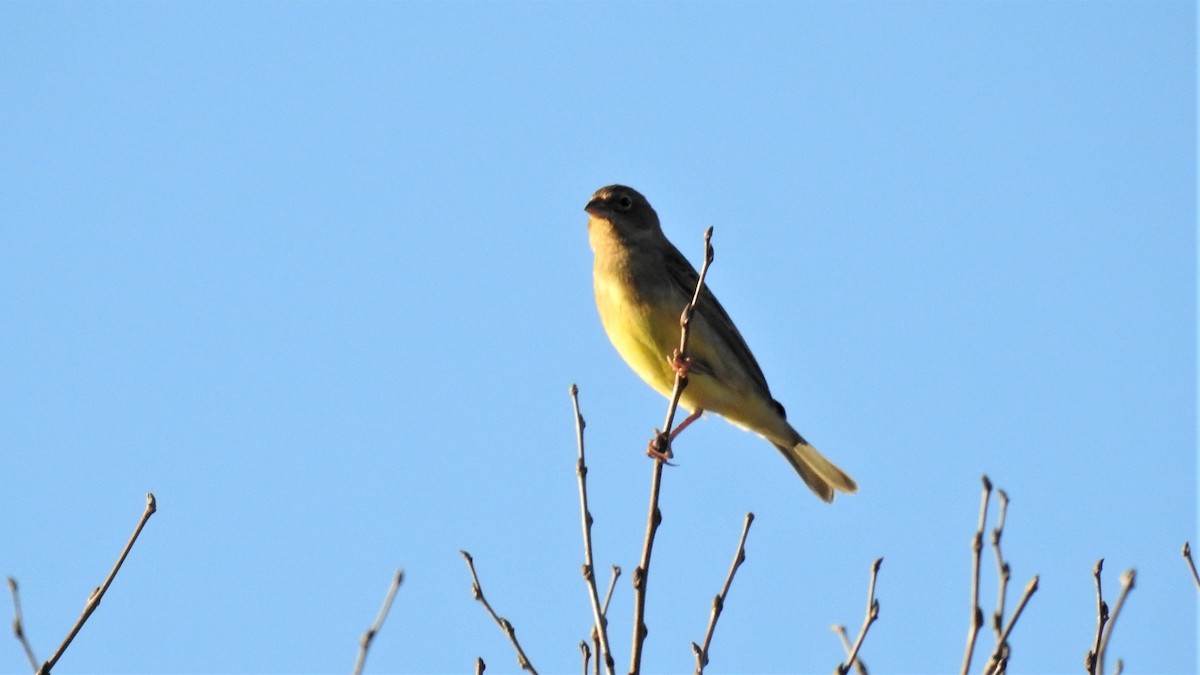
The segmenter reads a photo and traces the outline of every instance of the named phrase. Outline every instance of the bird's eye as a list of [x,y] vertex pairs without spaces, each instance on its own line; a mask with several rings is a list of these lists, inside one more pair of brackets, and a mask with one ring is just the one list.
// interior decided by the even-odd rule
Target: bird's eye
[[618,200],[617,204],[619,209],[623,211],[627,211],[631,209],[633,203],[631,197],[627,195],[621,195]]

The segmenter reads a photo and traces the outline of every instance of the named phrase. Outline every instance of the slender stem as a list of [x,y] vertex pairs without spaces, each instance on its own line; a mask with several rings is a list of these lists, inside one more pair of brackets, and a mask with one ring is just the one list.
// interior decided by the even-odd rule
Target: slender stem
[[1002,633],[996,649],[990,657],[984,673],[993,674],[1003,672],[1006,666],[1007,657],[1003,655],[1003,645],[1007,644],[1010,635],[1029,600],[1038,587],[1039,577],[1035,575],[1027,585],[1012,616]]
[[[468,566],[473,580],[472,587],[473,597],[482,604],[491,617],[508,637],[517,654],[518,662],[521,668],[529,672],[533,675],[537,675],[537,671],[526,656],[517,639],[513,625],[506,619],[498,615],[489,604],[484,595],[474,566],[472,557],[465,549],[460,551]],[[477,662],[477,672],[481,672],[484,665],[481,657]]]
[[[852,649],[845,626],[841,624],[834,624],[831,628],[839,637],[845,651],[849,655]],[[863,659],[855,657],[854,665],[859,675],[869,675]]]
[[997,492],[999,500],[999,512],[997,525],[992,531],[991,541],[994,549],[998,573],[998,583],[997,606],[992,618],[993,629],[998,639],[1002,632],[1007,588],[1011,578],[1011,567],[1003,558],[1001,547],[1001,542],[1009,500],[1005,491],[1000,488]]
[[602,609],[602,614],[607,615],[609,604],[611,600],[617,579],[619,578],[622,572],[621,568],[616,565],[612,565],[612,574],[603,604]]
[[867,609],[863,624],[856,640],[849,652],[846,661],[837,667],[837,675],[846,675],[855,661],[871,625],[877,620],[879,613],[879,602],[875,598],[875,587],[878,574],[883,558],[877,558],[872,565],[869,587]]
[[132,534],[104,582],[90,594],[81,615],[51,658],[44,663],[39,670],[39,675],[48,675],[91,615],[98,607],[103,597],[115,578],[149,518],[156,512],[156,501],[153,493],[147,493],[145,509]]
[[404,576],[403,569],[398,569],[395,574],[374,622],[363,635],[360,641],[360,648],[354,669],[354,675],[361,675],[369,649],[375,637],[380,630],[391,609],[396,594]]
[[475,665],[475,675],[482,675],[486,669],[486,665],[482,657],[477,657]]
[[1103,599],[1102,590],[1102,572],[1104,559],[1100,558],[1093,567],[1093,574],[1096,588],[1097,604],[1097,628],[1093,648],[1088,652],[1085,663],[1089,675],[1096,675],[1102,636],[1109,617],[1109,608]]
[[984,474],[982,478],[983,487],[979,520],[977,531],[972,540],[973,566],[972,564],[971,624],[968,631],[967,643],[961,670],[961,675],[968,675],[976,640],[983,623],[983,614],[979,602],[980,571],[983,534],[986,524],[987,509],[992,487],[990,479]]
[[1104,671],[1104,659],[1115,624],[1127,597],[1134,586],[1136,575],[1135,569],[1129,569],[1120,576],[1121,591],[1113,608],[1099,646],[1097,658],[1097,674],[1102,675]]
[[1182,549],[1182,554],[1188,565],[1198,590],[1200,590],[1200,573],[1198,573],[1196,565],[1192,557],[1189,543],[1185,542]]
[[593,548],[591,531],[593,519],[588,506],[587,493],[587,467],[585,459],[584,432],[586,423],[581,413],[578,398],[578,387],[572,383],[570,390],[575,416],[578,456],[576,471],[578,479],[581,513],[584,553],[585,558],[582,572],[592,608],[595,632],[598,636],[601,649],[596,655],[597,662],[603,658],[607,674],[613,675],[615,662],[610,650],[607,632],[607,620],[604,614],[595,581]]
[[591,655],[591,651],[586,641],[580,641],[579,645],[582,657],[582,671],[583,675],[588,675],[588,668]]
[[[677,372],[662,432],[656,436],[655,444],[658,451],[653,464],[649,506],[645,539],[639,565],[633,572],[634,598],[634,619],[630,674],[640,673],[643,645],[648,631],[644,618],[649,569],[656,531],[662,520],[661,512],[658,506],[663,465],[670,449],[671,429],[676,411],[687,380]],[[684,309],[681,316],[681,329],[679,355],[685,358],[690,329],[691,320],[703,288],[704,280],[714,255],[711,243],[713,228],[709,227],[704,234],[705,258],[698,276],[696,289],[690,302]]]
[[754,513],[748,512],[745,517],[744,524],[737,549],[721,591],[714,598],[708,626],[701,646],[693,643],[693,650],[696,660],[696,674],[700,675],[709,662],[709,649],[716,625],[722,610],[736,572],[745,560],[745,544],[749,529],[754,519]]
[[24,633],[23,624],[23,618],[19,594],[18,585],[15,579],[11,576],[7,579],[14,605],[14,617],[12,625],[14,634],[21,645],[34,672],[38,671],[38,662],[30,645]]

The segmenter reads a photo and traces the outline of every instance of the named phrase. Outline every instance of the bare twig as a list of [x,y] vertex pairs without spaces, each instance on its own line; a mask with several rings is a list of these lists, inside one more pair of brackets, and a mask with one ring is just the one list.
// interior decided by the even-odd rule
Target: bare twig
[[968,675],[976,640],[983,623],[983,613],[979,603],[980,570],[983,541],[983,535],[986,524],[987,509],[992,487],[991,480],[984,474],[982,478],[983,488],[978,529],[971,542],[973,556],[972,577],[971,608],[971,623],[968,632],[966,649],[961,669],[961,675]]
[[475,675],[482,675],[486,669],[486,665],[482,657],[477,657],[475,668]]
[[399,587],[403,580],[403,569],[398,569],[395,574],[375,620],[372,626],[368,628],[360,640],[360,648],[354,669],[354,675],[361,675],[369,649],[373,640],[381,628],[390,610]]
[[[844,649],[848,656],[852,649],[845,626],[841,624],[834,624],[831,628],[839,637]],[[868,671],[866,666],[862,659],[855,657],[854,665],[859,675],[868,675]]]
[[997,492],[999,500],[999,513],[996,527],[992,531],[991,541],[994,549],[998,573],[998,586],[997,605],[992,617],[993,630],[998,640],[1002,632],[1007,587],[1011,578],[1011,567],[1003,558],[1001,547],[1001,539],[1003,532],[1009,500],[1005,491],[1000,488]]
[[1131,568],[1120,576],[1121,591],[1111,613],[1100,643],[1096,660],[1097,664],[1097,674],[1102,675],[1104,671],[1104,661],[1109,642],[1117,619],[1128,595],[1134,586],[1136,575],[1136,570]]
[[1007,651],[1006,646],[1011,633],[1029,600],[1038,587],[1039,577],[1035,575],[1027,585],[1012,616],[1003,631],[984,671],[989,674],[1005,673],[1007,663]]
[[573,383],[570,392],[574,410],[578,452],[577,472],[581,510],[584,553],[585,558],[582,571],[592,608],[595,632],[598,637],[600,648],[596,655],[597,661],[603,659],[607,673],[613,675],[615,662],[610,650],[607,632],[607,620],[603,612],[595,580],[593,551],[591,530],[593,521],[588,505],[586,480],[587,472],[584,445],[584,430],[586,423],[581,413],[578,398],[578,387]]
[[1185,542],[1182,548],[1182,554],[1186,561],[1190,570],[1198,590],[1200,590],[1200,573],[1197,572],[1197,568],[1192,557],[1189,543]]
[[580,641],[579,645],[582,656],[582,671],[583,675],[587,675],[591,655],[591,651],[586,641]]
[[1096,587],[1097,605],[1097,628],[1093,647],[1087,654],[1085,660],[1085,667],[1090,675],[1096,675],[1102,636],[1106,625],[1109,619],[1109,606],[1104,602],[1102,592],[1102,572],[1104,559],[1100,558],[1094,566],[1093,573]]
[[879,603],[875,596],[875,587],[878,574],[883,558],[877,558],[872,565],[868,596],[867,609],[863,624],[856,640],[849,652],[846,661],[838,666],[835,672],[839,675],[846,675],[857,659],[857,655],[865,639],[867,632],[872,624],[877,620],[879,613]]
[[692,646],[696,661],[696,675],[702,674],[709,661],[709,649],[718,619],[721,613],[736,571],[745,560],[745,544],[749,529],[754,519],[754,513],[748,512],[745,517],[744,524],[737,549],[725,581],[719,594],[714,597],[708,626],[701,646],[693,642]]
[[611,565],[612,574],[603,604],[602,609],[603,614],[607,615],[608,608],[611,600],[617,579],[620,577],[622,571],[620,567],[616,565]]
[[[634,599],[633,645],[631,651],[630,673],[640,673],[643,645],[648,631],[645,621],[645,605],[650,563],[655,535],[663,517],[658,506],[663,463],[669,455],[673,420],[687,380],[677,372],[675,379],[672,397],[668,406],[663,431],[655,437],[657,456],[653,464],[649,510],[644,544],[639,564],[633,573]],[[690,302],[683,310],[680,321],[681,331],[678,355],[685,359],[692,317],[703,287],[705,277],[714,256],[711,240],[713,228],[709,227],[704,234],[705,250],[705,259],[698,276],[696,289]]]
[[14,604],[14,618],[12,624],[14,634],[20,643],[30,663],[32,671],[38,671],[38,663],[33,651],[24,633],[23,626],[23,620],[18,588],[15,578],[9,576],[7,580]]
[[[506,619],[498,615],[492,608],[484,596],[473,562],[472,556],[466,550],[461,550],[460,553],[468,565],[472,578],[472,589],[473,597],[482,604],[488,613],[508,637],[517,654],[518,662],[521,668],[535,675],[537,672],[523,651],[517,639],[513,625]],[[477,672],[482,672],[484,665],[481,657],[477,662]]]
[[112,583],[150,516],[156,512],[156,501],[153,493],[147,493],[145,509],[136,526],[131,536],[113,567],[101,586],[94,589],[88,598],[82,613],[54,654],[41,667],[38,671],[39,675],[48,675],[91,615],[98,607],[104,595]]

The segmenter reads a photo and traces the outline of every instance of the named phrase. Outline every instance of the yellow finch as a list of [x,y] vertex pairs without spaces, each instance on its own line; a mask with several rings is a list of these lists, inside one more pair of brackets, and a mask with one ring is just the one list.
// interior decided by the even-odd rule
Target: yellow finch
[[[590,244],[594,254],[594,288],[597,306],[605,331],[622,358],[647,383],[668,398],[672,393],[676,369],[672,356],[678,345],[680,333],[679,316],[693,295],[698,278],[696,270],[663,234],[656,212],[641,194],[626,186],[614,185],[598,189],[586,206]],[[705,410],[717,413],[738,427],[753,431],[772,443],[795,469],[810,489],[826,502],[832,501],[836,490],[852,494],[857,488],[854,480],[819,453],[787,422],[783,406],[772,398],[763,373],[731,319],[706,285],[700,294],[691,326],[686,365],[688,380],[680,404],[695,415]]]

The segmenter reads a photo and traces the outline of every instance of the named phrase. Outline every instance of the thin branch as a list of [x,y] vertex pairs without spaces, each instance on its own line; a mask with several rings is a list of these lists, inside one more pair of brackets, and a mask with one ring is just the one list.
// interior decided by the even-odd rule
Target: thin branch
[[754,513],[748,512],[745,517],[744,524],[737,549],[721,591],[714,599],[707,629],[703,640],[702,647],[693,642],[692,646],[696,661],[696,674],[700,675],[709,662],[709,647],[720,615],[736,572],[745,559],[745,544],[749,529],[754,519]]
[[1197,568],[1192,557],[1190,547],[1188,542],[1185,542],[1182,549],[1182,554],[1186,561],[1189,567],[1195,583],[1199,591],[1200,589],[1200,573],[1197,572]]
[[101,586],[96,588],[89,596],[82,613],[54,654],[41,667],[38,671],[39,675],[48,675],[91,615],[98,607],[104,595],[115,578],[149,518],[156,512],[156,501],[153,493],[147,493],[145,509],[136,526],[131,536],[113,567]]
[[[834,624],[831,628],[839,637],[845,652],[849,655],[852,649],[845,626],[841,624]],[[854,665],[859,675],[868,675],[868,671],[865,664],[862,659],[856,657],[854,661]]]
[[993,629],[998,640],[1002,632],[1007,587],[1011,579],[1011,567],[1003,558],[1001,547],[1001,542],[1009,500],[1005,491],[1000,488],[997,492],[999,499],[999,512],[997,525],[992,531],[991,542],[994,548],[998,574],[998,585],[997,606],[992,618]]
[[582,656],[582,671],[583,675],[587,675],[591,655],[591,651],[586,641],[580,641],[579,645]]
[[1035,575],[1027,585],[1012,616],[1001,635],[996,648],[993,652],[984,673],[993,674],[1005,672],[1007,664],[1007,656],[1003,648],[1007,643],[1009,637],[1031,596],[1036,592],[1039,582],[1039,577]]
[[979,603],[980,570],[983,541],[983,534],[986,524],[987,509],[992,487],[990,479],[984,474],[982,478],[983,487],[978,528],[971,542],[973,556],[972,575],[971,610],[971,624],[968,631],[967,643],[961,670],[961,675],[968,675],[976,640],[983,623],[983,613]]
[[475,675],[482,675],[486,669],[486,665],[482,657],[477,657],[475,668]]
[[587,474],[584,445],[584,430],[586,423],[580,411],[577,385],[571,384],[570,393],[574,410],[578,452],[576,472],[578,478],[584,551],[585,558],[582,571],[592,608],[595,632],[598,636],[600,648],[596,655],[597,662],[603,658],[607,674],[613,675],[615,662],[610,650],[607,629],[607,620],[602,609],[595,581],[592,536],[591,530],[593,519],[588,507],[586,478]]
[[19,595],[18,586],[15,578],[10,576],[7,580],[14,604],[14,618],[12,624],[14,633],[23,648],[27,657],[34,672],[38,671],[38,662],[30,645],[24,633],[22,612]]
[[[537,672],[523,651],[517,639],[513,625],[506,619],[498,615],[492,608],[484,596],[473,562],[472,556],[466,550],[461,550],[460,553],[468,565],[472,578],[472,589],[473,597],[482,604],[488,613],[501,629],[508,637],[517,654],[518,662],[522,669],[536,675]],[[477,662],[477,672],[482,672],[484,665],[481,657]]]
[[369,649],[373,640],[381,628],[390,611],[396,594],[404,576],[403,569],[398,569],[395,574],[375,620],[373,624],[363,635],[360,641],[360,648],[354,669],[354,675],[361,675]]
[[[644,620],[649,569],[655,535],[663,517],[658,506],[663,463],[669,455],[673,420],[682,394],[687,382],[686,378],[677,371],[672,395],[667,410],[663,431],[656,436],[654,444],[657,451],[653,465],[649,509],[644,545],[639,563],[633,574],[634,600],[633,645],[631,651],[630,673],[640,673],[643,646],[648,630]],[[680,321],[681,331],[678,357],[685,358],[691,323],[707,272],[714,256],[711,240],[713,228],[709,227],[704,234],[705,252],[704,262],[698,275],[697,284],[692,299],[683,310]]]
[[617,580],[620,576],[622,572],[621,568],[616,565],[611,565],[612,574],[603,604],[602,609],[603,614],[607,615],[608,610],[615,586]]
[[1093,567],[1093,574],[1096,588],[1097,604],[1097,628],[1093,647],[1087,654],[1085,660],[1086,669],[1090,675],[1096,675],[1102,636],[1106,625],[1109,619],[1109,607],[1103,600],[1101,579],[1104,559],[1100,558]]
[[875,598],[875,591],[876,581],[883,558],[877,558],[872,565],[869,587],[867,609],[863,624],[856,640],[849,652],[846,661],[836,667],[836,674],[841,675],[846,675],[855,661],[871,625],[877,620],[879,613],[879,602]]
[[1113,608],[1099,646],[1097,658],[1097,673],[1102,675],[1104,671],[1104,659],[1115,624],[1127,597],[1134,586],[1136,575],[1136,570],[1131,568],[1121,575],[1120,580],[1122,588],[1117,600]]

